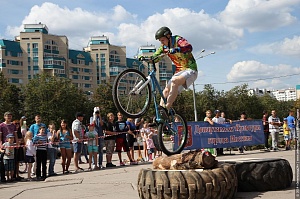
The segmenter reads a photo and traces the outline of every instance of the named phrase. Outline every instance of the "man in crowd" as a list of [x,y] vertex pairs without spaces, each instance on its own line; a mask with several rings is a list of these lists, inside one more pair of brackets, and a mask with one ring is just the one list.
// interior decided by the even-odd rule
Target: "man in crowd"
[[83,137],[82,132],[82,127],[81,123],[84,117],[84,116],[81,112],[77,112],[76,115],[76,119],[73,121],[72,126],[73,142],[74,158],[75,172],[83,171],[83,169],[79,167],[79,156],[81,155],[82,147],[82,141]]
[[269,115],[268,121],[269,125],[269,129],[272,139],[272,151],[278,151],[278,142],[279,132],[279,128],[281,125],[280,119],[278,118],[275,110],[272,110],[271,115],[270,117]]

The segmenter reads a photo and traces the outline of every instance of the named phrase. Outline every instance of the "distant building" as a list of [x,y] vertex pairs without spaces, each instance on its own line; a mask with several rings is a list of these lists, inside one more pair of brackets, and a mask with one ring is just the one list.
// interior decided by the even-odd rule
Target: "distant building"
[[297,97],[296,99],[296,89],[294,88],[288,88],[288,89],[273,91],[272,92],[273,96],[279,101],[289,101],[291,100],[296,101]]
[[248,91],[248,95],[253,96],[253,95],[262,96],[267,94],[272,96],[272,91],[266,89],[262,89],[256,88],[255,89],[251,89]]
[[296,90],[295,88],[291,88],[279,90],[271,90],[255,88],[256,89],[250,89],[248,92],[249,95],[253,95],[262,96],[267,94],[275,98],[279,101],[288,101],[292,100],[294,101],[300,97],[300,85],[298,85],[298,91],[299,93],[297,98],[296,94]]
[[[9,82],[18,86],[27,84],[29,80],[35,78],[37,74],[44,72],[50,74],[71,79],[73,84],[87,93],[93,93],[101,83],[113,83],[117,75],[124,70],[128,68],[135,68],[141,71],[146,75],[148,74],[148,66],[144,63],[132,58],[126,58],[126,46],[118,46],[110,44],[108,37],[104,36],[92,36],[87,47],[82,50],[75,50],[69,49],[68,38],[63,35],[57,35],[49,34],[46,24],[38,24],[24,24],[24,31],[20,32],[20,36],[16,36],[14,41],[0,39],[0,70],[8,80]],[[160,61],[157,65],[158,70],[156,74],[158,80],[163,88],[167,82],[171,77],[174,71],[174,67],[168,58]],[[155,46],[151,45],[149,46],[141,46],[138,50],[143,54],[152,55],[156,50]]]

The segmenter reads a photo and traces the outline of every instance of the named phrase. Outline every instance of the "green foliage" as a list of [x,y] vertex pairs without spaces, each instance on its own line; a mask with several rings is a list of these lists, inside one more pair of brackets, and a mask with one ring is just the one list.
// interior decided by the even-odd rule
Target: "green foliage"
[[21,100],[22,98],[20,94],[20,88],[19,88],[14,85],[8,83],[8,81],[4,76],[2,72],[0,72],[0,118],[2,119],[5,112],[8,111],[9,111],[13,113],[13,119],[18,119],[21,117],[22,111],[22,102]]
[[93,98],[92,98],[95,105],[96,106],[100,107],[100,111],[103,118],[107,119],[106,117],[107,113],[111,112],[115,114],[115,116],[118,111],[116,107],[114,105],[112,93],[112,85],[108,83],[103,83],[105,84],[100,84],[97,89],[95,94],[93,96]]
[[[89,101],[86,95],[80,90],[73,85],[69,79],[52,76],[44,73],[29,81],[25,88],[23,93],[24,97],[25,112],[29,120],[33,122],[35,115],[39,114],[42,116],[43,122],[47,124],[51,121],[54,121],[58,126],[61,119],[66,119],[70,124],[75,118],[76,112],[80,111],[86,113],[93,112],[92,109],[93,104]],[[85,119],[86,122],[89,122],[89,115]]]

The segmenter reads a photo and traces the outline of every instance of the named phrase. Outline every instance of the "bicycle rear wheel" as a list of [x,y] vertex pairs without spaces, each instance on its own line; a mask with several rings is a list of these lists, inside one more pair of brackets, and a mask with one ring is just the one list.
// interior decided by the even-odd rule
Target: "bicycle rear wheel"
[[140,117],[145,114],[149,107],[151,100],[151,88],[149,83],[137,93],[137,90],[148,80],[143,73],[135,69],[127,69],[120,73],[117,77],[114,83],[113,88],[113,100],[115,105],[120,112],[126,116],[132,118],[136,118]]
[[175,116],[170,116],[171,118],[167,120],[163,123],[159,124],[158,129],[158,139],[160,147],[163,153],[164,153],[169,156],[170,155],[179,154],[184,148],[187,142],[188,136],[188,130],[186,121],[181,115],[177,114],[173,115]]

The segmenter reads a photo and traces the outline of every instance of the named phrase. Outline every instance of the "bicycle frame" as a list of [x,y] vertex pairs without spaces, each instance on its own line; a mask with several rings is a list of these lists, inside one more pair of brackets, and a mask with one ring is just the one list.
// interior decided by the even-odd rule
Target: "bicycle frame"
[[[156,90],[158,90],[162,99],[163,99],[164,103],[166,104],[167,101],[163,94],[163,92],[156,78],[155,74],[156,70],[157,72],[154,60],[152,60],[153,70],[151,70],[149,74],[146,78],[148,79],[143,84],[143,81],[141,81],[133,88],[131,92],[133,92],[136,94],[137,94],[146,86],[151,82],[151,93],[153,97],[155,109],[156,115],[156,121],[158,122],[162,122],[161,117],[158,111],[158,105],[156,101]],[[148,64],[148,68],[150,68],[149,66]],[[162,56],[164,56],[163,54]]]

